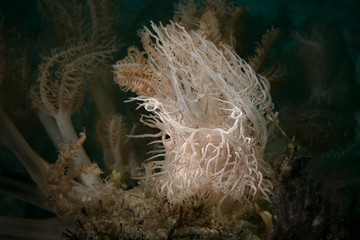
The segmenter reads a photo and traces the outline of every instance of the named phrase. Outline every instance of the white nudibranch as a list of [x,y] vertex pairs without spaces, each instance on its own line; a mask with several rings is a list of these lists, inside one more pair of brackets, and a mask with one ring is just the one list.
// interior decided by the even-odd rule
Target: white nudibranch
[[[269,91],[270,85],[267,79],[256,73],[251,66],[224,44],[214,44],[199,30],[187,30],[177,23],[170,22],[167,26],[151,24],[152,30],[145,28],[141,34],[144,52],[132,48],[129,52],[129,56],[115,65],[115,80],[124,88],[128,82],[123,82],[124,75],[132,77],[139,76],[144,90],[139,87],[135,89],[142,106],[152,114],[142,121],[152,127],[160,129],[160,134],[165,135],[162,154],[164,160],[150,161],[145,164],[147,181],[153,186],[157,186],[157,192],[171,203],[181,203],[193,197],[201,198],[210,197],[219,201],[225,198],[245,202],[255,197],[268,198],[272,185],[267,178],[269,169],[264,159],[264,151],[267,144],[269,123],[266,118],[267,114],[276,119],[273,109],[273,105]],[[148,86],[155,86],[150,92]],[[126,70],[131,68],[132,73]]]

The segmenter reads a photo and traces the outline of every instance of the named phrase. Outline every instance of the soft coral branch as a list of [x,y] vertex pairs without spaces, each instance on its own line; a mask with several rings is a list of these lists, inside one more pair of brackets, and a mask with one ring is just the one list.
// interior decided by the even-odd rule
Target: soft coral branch
[[23,137],[9,118],[5,112],[0,105],[0,138],[5,145],[13,152],[22,163],[34,181],[43,193],[47,195],[49,188],[46,179],[46,175],[49,167],[47,162],[33,150]]
[[[90,67],[96,62],[98,58],[103,56],[104,51],[96,52],[89,51],[87,43],[86,44],[72,45],[60,51],[53,51],[53,56],[49,58],[45,58],[39,69],[38,85],[34,86],[31,93],[34,106],[45,113],[53,117],[56,121],[60,133],[63,139],[72,143],[76,143],[78,139],[76,132],[71,121],[71,116],[82,104],[84,93],[84,88],[83,73],[91,72]],[[78,152],[78,156],[73,159],[76,164],[91,162],[84,149],[81,146]],[[81,176],[82,181],[89,186],[100,183],[99,177]]]

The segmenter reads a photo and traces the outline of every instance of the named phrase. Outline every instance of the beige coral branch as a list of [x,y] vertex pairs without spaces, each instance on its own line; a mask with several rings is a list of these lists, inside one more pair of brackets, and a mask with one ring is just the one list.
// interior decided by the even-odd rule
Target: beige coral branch
[[144,56],[145,52],[140,52],[137,48],[133,47],[128,50],[128,56],[124,59],[120,61],[114,66],[115,70],[114,72],[115,76],[114,80],[122,87],[124,91],[130,90],[136,93],[140,96],[151,96],[155,94],[156,85],[157,77],[150,67],[147,64],[147,60]]
[[4,111],[0,105],[0,139],[17,157],[21,162],[37,185],[44,194],[47,195],[49,191],[49,187],[46,181],[46,175],[49,167],[47,162],[32,149],[12,122]]
[[[65,49],[54,51],[52,57],[44,58],[44,62],[40,65],[39,70],[38,85],[33,86],[31,94],[33,101],[33,105],[40,110],[48,114],[54,118],[57,124],[60,133],[64,141],[68,141],[74,143],[78,141],[77,135],[71,121],[71,115],[81,106],[84,94],[84,74],[90,73],[93,66],[97,64],[98,59],[108,54],[110,50],[94,51],[89,51],[89,46],[85,43],[77,45],[70,44]],[[74,158],[76,163],[91,163],[83,148],[80,147],[78,157]],[[99,183],[101,179],[82,176],[83,180],[89,187]]]
[[[85,1],[88,4],[77,2],[66,2],[42,0],[39,5],[46,19],[53,24],[58,36],[58,40],[65,38],[64,47],[52,50],[50,56],[42,56],[42,62],[39,66],[37,84],[32,87],[31,94],[33,106],[44,113],[50,116],[41,118],[47,130],[55,142],[62,141],[75,144],[79,139],[71,121],[71,116],[82,104],[84,97],[86,83],[90,83],[95,101],[101,101],[105,99],[109,105],[105,110],[110,112],[115,109],[114,104],[109,97],[107,97],[97,91],[96,86],[104,90],[105,86],[104,82],[95,82],[94,78],[99,76],[96,71],[100,69],[99,65],[105,65],[112,55],[116,50],[116,43],[112,35],[113,16],[109,15],[111,4],[109,0],[102,0],[98,5],[92,0]],[[90,164],[91,162],[82,146],[79,146],[78,153],[73,159],[75,165],[82,164]],[[84,173],[80,177],[86,186],[93,188],[100,183],[100,179],[96,176],[84,176]],[[55,121],[57,126],[55,126],[52,117]],[[102,81],[100,77],[96,81]],[[53,17],[50,13],[56,14]],[[85,20],[89,20],[87,24]],[[89,14],[86,14],[88,9]],[[58,20],[59,25],[56,25]]]
[[108,169],[115,171],[125,176],[134,176],[135,169],[138,167],[136,159],[130,157],[131,148],[129,145],[128,137],[126,136],[127,132],[127,127],[124,118],[119,114],[114,114],[103,118],[98,121],[96,129],[97,135],[100,142],[103,147],[111,152],[111,158],[105,159],[105,164]]
[[281,34],[281,31],[272,27],[271,29],[266,31],[266,32],[262,37],[261,44],[256,48],[256,52],[255,56],[249,58],[249,63],[256,72],[260,72],[263,68],[266,63],[274,44],[279,38]]

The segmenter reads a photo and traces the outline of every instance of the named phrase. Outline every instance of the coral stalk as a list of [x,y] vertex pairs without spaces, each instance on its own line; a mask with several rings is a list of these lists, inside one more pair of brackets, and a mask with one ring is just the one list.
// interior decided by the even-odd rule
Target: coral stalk
[[3,142],[17,157],[21,162],[28,172],[36,184],[45,195],[47,195],[49,188],[47,182],[47,172],[49,167],[47,162],[33,150],[20,133],[4,111],[0,105],[0,137]]

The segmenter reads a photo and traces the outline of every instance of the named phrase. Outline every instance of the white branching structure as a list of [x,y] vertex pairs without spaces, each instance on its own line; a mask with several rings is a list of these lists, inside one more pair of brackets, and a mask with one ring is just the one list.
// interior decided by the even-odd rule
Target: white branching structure
[[163,156],[163,160],[150,161],[145,164],[147,180],[156,185],[158,193],[173,203],[180,203],[192,197],[202,198],[207,197],[220,200],[227,198],[240,201],[247,201],[256,196],[268,198],[272,185],[267,178],[268,168],[263,158],[268,139],[268,128],[267,115],[276,120],[270,95],[268,80],[257,73],[227,45],[219,41],[220,36],[216,36],[216,31],[206,32],[206,26],[202,26],[201,21],[198,30],[187,30],[180,24],[172,22],[165,26],[152,24],[152,30],[146,28],[141,34],[144,52],[131,48],[127,57],[115,65],[115,81],[124,88],[136,92],[139,96],[135,99],[141,101],[141,105],[151,114],[141,120],[146,124],[161,130],[157,136],[162,136],[161,142],[163,147],[153,159]]

